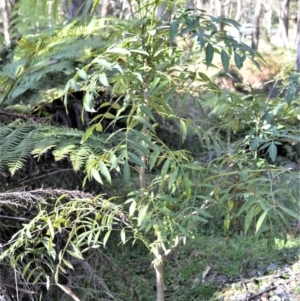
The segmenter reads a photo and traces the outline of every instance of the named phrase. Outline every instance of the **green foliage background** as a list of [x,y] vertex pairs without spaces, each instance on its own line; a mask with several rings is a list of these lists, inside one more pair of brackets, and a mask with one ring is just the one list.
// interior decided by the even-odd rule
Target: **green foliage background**
[[[5,220],[0,222],[4,240],[0,258],[33,288],[41,282],[48,290],[53,283],[61,285],[60,275],[71,273],[78,262],[84,270],[83,258],[91,256],[93,249],[106,247],[111,235],[114,242],[142,242],[154,258],[154,268],[180,244],[199,235],[199,230],[206,222],[208,229],[212,222],[221,221],[221,227],[225,234],[235,230],[271,238],[276,236],[286,240],[290,222],[298,219],[299,197],[299,98],[297,91],[299,76],[296,72],[290,72],[281,80],[283,93],[274,99],[249,87],[247,94],[226,91],[216,85],[207,72],[208,68],[217,68],[217,59],[226,74],[233,65],[240,70],[249,58],[259,69],[254,52],[245,43],[238,43],[217,30],[217,26],[221,21],[230,26],[238,26],[233,20],[215,18],[202,11],[193,13],[183,9],[176,12],[168,23],[162,24],[152,15],[159,3],[154,2],[139,7],[139,19],[126,21],[112,19],[100,20],[96,17],[79,20],[37,33],[19,32],[23,35],[8,56],[2,58],[0,106],[0,154],[1,187],[4,198],[11,188],[35,191],[37,183],[34,179],[36,174],[43,178],[42,185],[49,186],[42,202],[40,198],[23,199],[20,194],[12,194],[14,205],[9,201],[1,203],[1,210],[8,216],[24,217],[16,205],[31,204],[36,209],[29,213],[28,223],[19,224],[16,230]],[[56,173],[69,167],[76,172],[68,175],[77,179],[90,193],[83,196],[72,192],[63,174],[61,183],[46,177],[53,167]],[[101,295],[122,300],[118,292],[111,292],[104,282]],[[59,185],[67,190],[60,195],[50,190]],[[24,9],[28,1],[20,1],[16,11]],[[52,296],[53,292],[44,290],[40,296]],[[17,187],[24,179],[28,179],[26,187]],[[98,187],[94,190],[88,185],[92,182]],[[43,10],[37,4],[32,9]]]

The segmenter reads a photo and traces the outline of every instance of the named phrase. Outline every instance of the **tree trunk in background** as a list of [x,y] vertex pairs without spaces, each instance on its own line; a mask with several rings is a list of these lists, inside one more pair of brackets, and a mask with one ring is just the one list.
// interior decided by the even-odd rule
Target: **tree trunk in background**
[[195,6],[196,9],[203,9],[203,0],[194,0],[196,1]]
[[185,6],[189,9],[194,9],[195,7],[195,5],[194,0],[187,0],[187,6]]
[[272,8],[270,4],[265,2],[266,1],[262,1],[262,3],[266,12],[265,11],[264,18],[266,19],[266,23],[265,26],[267,31],[267,35],[270,42],[271,41],[271,37],[272,21],[272,17],[273,13]]
[[290,0],[285,0],[283,4],[282,16],[283,20],[284,28],[286,37],[288,38],[289,22],[289,12]]
[[6,45],[8,45],[11,43],[9,31],[9,26],[10,14],[8,5],[7,0],[0,0],[0,7],[2,18],[3,26],[3,30],[5,42]]
[[260,21],[262,9],[262,0],[257,0],[256,3],[254,18],[253,26],[254,26],[252,35],[252,39],[251,48],[256,51],[258,50],[259,39],[260,31]]
[[110,0],[102,0],[101,3],[101,14],[100,12],[101,17],[104,17],[108,15],[111,5]]
[[286,17],[286,10],[288,13],[290,0],[285,0],[284,3],[284,7],[285,8],[281,9],[281,5],[279,0],[276,0],[277,8],[277,13],[279,21],[279,26],[281,35],[283,42],[284,47],[286,47],[286,49],[289,45],[288,38],[288,14]]
[[236,13],[234,19],[235,21],[240,22],[241,19],[244,11],[244,9],[242,9],[243,5],[243,1],[241,0],[237,0]]
[[300,0],[298,0],[298,6],[297,23],[297,48],[296,61],[295,70],[296,70],[300,71]]
[[85,7],[86,1],[87,0],[72,0],[71,3],[70,7],[68,11],[68,17],[71,21],[74,17],[80,16],[83,12]]
[[[224,18],[224,9],[223,5],[222,0],[216,0],[215,3],[216,12],[216,16],[220,18]],[[222,21],[220,24],[219,22],[218,29],[220,31],[224,31],[224,24]]]
[[166,3],[159,6],[157,10],[157,18],[161,20],[162,21],[166,21],[170,20],[173,9],[173,4],[171,5]]

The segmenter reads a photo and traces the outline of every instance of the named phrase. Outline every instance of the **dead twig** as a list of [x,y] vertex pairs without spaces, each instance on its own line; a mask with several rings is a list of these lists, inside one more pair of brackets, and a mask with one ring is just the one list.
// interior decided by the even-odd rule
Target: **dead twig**
[[277,286],[271,286],[267,288],[256,294],[249,297],[247,297],[243,300],[245,301],[249,301],[253,300],[258,297],[268,292],[277,288]]

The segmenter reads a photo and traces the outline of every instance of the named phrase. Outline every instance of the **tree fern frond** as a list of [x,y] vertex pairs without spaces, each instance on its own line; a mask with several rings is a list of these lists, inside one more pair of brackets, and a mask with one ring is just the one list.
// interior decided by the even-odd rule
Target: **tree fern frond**
[[53,152],[54,157],[55,161],[59,161],[65,158],[70,155],[71,152],[76,148],[77,148],[77,145],[73,144],[70,144],[70,141],[65,141],[56,146],[54,151]]
[[31,102],[33,106],[42,106],[48,103],[52,103],[54,100],[59,99],[64,95],[65,91],[65,86],[63,85],[59,85],[55,88],[52,88],[49,84],[49,88],[45,83],[44,88],[45,86],[47,87],[43,90],[40,90],[37,94],[32,96],[32,100]]
[[18,76],[18,75],[24,67],[27,61],[26,59],[21,59],[12,62],[4,67],[2,72],[3,76],[4,76],[8,77],[12,79],[16,79]]
[[42,155],[49,151],[53,154],[55,161],[61,160],[69,156],[73,169],[77,171],[85,167],[90,156],[95,156],[104,152],[109,146],[102,137],[92,134],[86,142],[81,143],[82,137],[84,133],[75,129],[64,127],[57,127],[45,124],[39,125],[27,123],[15,122],[8,125],[4,125],[0,126],[0,171],[7,169],[13,174],[18,170],[23,168],[30,155],[37,159]]
[[[76,63],[88,61],[100,53],[102,53],[105,46],[105,39],[101,38],[104,32],[99,21],[96,18],[84,24],[75,21],[60,28],[45,31],[41,34],[23,36],[14,51],[14,60],[6,66],[1,73],[0,80],[6,88],[6,92],[2,94],[2,102],[0,98],[0,104],[4,103],[5,106],[10,106],[18,103],[39,105],[39,100],[41,101],[40,105],[45,104],[47,100],[53,101],[53,97],[48,98],[37,98],[41,91],[48,90],[66,84],[68,78],[76,72]],[[26,91],[30,91],[30,99],[25,95]],[[21,0],[22,5],[30,0]],[[56,77],[51,77],[53,73]]]
[[48,137],[38,141],[38,147],[34,148],[31,152],[32,156],[38,159],[49,150],[55,147],[57,144],[59,140],[57,138],[53,137]]
[[10,152],[14,151],[17,146],[19,146],[25,137],[28,137],[28,133],[30,133],[32,129],[32,126],[28,124],[23,125],[25,126],[20,126],[20,127],[12,131],[7,135],[1,139],[0,144],[1,150],[5,156],[5,154],[8,154],[8,156]]
[[91,153],[90,149],[87,146],[83,145],[79,148],[77,148],[71,153],[70,158],[72,165],[75,171],[77,171],[81,169]]
[[30,150],[31,152],[32,145],[24,143],[22,147],[19,147],[14,151],[10,153],[10,158],[8,162],[8,168],[12,175],[14,175],[16,171],[22,168],[25,164],[30,155]]
[[19,114],[24,114],[22,115],[30,114],[32,110],[32,109],[29,105],[19,104],[14,104],[16,105],[8,106],[6,107],[4,111],[9,112],[13,112]]

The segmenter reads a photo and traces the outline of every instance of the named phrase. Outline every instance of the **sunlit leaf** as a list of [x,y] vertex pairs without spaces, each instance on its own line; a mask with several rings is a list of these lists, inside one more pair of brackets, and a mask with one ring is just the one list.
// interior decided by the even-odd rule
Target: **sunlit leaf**
[[125,228],[122,228],[120,235],[121,239],[121,240],[123,243],[124,245],[126,242],[126,235]]
[[268,211],[265,211],[259,218],[256,225],[256,233],[258,233],[260,231],[263,224],[267,215],[268,215]]
[[129,208],[129,215],[132,216],[133,216],[134,212],[135,212],[137,203],[136,202],[134,199],[131,203],[130,207]]
[[149,162],[150,166],[150,170],[152,170],[156,163],[159,156],[161,152],[161,150],[158,146],[151,155],[150,158]]
[[170,158],[168,158],[165,162],[162,168],[161,173],[161,180],[163,181],[169,168],[170,162]]
[[50,233],[52,239],[54,239],[55,233],[54,232],[54,228],[52,224],[52,222],[50,218],[48,218],[47,221]]
[[99,80],[101,83],[103,85],[107,87],[111,86],[110,85],[108,81],[107,77],[105,73],[101,73],[99,76]]
[[109,119],[114,119],[116,116],[109,112],[107,112],[104,114],[104,118]]
[[112,64],[103,59],[97,58],[93,60],[93,62],[98,64],[102,66],[111,71],[112,71]]
[[170,190],[176,180],[177,178],[178,173],[179,169],[178,166],[171,174],[169,180],[168,187]]
[[187,136],[187,128],[185,123],[181,118],[180,121],[180,125],[182,133],[181,138],[182,143],[184,143],[185,140]]
[[96,169],[92,168],[91,169],[91,173],[94,179],[101,184],[103,184],[101,177],[99,173]]
[[105,235],[103,239],[103,245],[105,246],[109,237],[111,233],[111,230],[108,230]]
[[224,224],[224,231],[227,233],[229,231],[231,219],[230,217],[230,213],[228,211],[225,215]]
[[85,111],[90,112],[96,112],[96,110],[94,108],[94,98],[92,94],[93,93],[87,92],[84,97],[83,104],[84,102],[84,107]]
[[83,79],[83,80],[88,81],[88,76],[86,72],[84,71],[86,70],[81,69],[77,71],[78,76]]
[[109,171],[106,165],[103,161],[100,161],[99,164],[99,168],[101,173],[106,179],[110,184],[111,182],[111,176]]
[[115,53],[125,55],[129,55],[132,53],[128,50],[123,48],[109,48],[105,51],[108,53]]
[[148,204],[144,206],[139,212],[138,219],[138,224],[136,225],[141,226],[142,223],[145,216],[147,212],[149,204],[148,206]]

